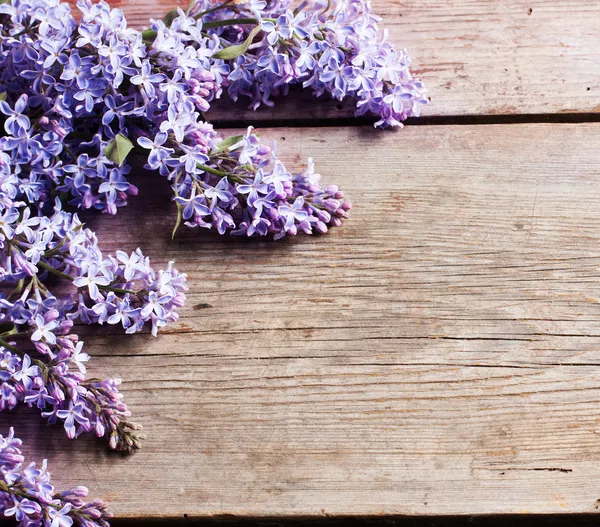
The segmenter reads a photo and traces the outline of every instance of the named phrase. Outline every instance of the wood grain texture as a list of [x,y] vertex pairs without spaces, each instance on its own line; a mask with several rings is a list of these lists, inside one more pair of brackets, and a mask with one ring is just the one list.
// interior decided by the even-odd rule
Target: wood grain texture
[[[385,27],[389,28],[390,39],[400,47],[406,47],[412,56],[415,74],[426,82],[433,103],[424,109],[423,115],[434,116],[581,113],[600,113],[600,3],[581,0],[438,0],[426,2],[415,0],[373,0],[374,11],[383,17]],[[247,103],[233,104],[226,99],[215,106],[209,117],[214,121],[313,119],[349,117],[355,112],[351,101],[313,100],[308,92],[278,101],[275,108],[253,112],[246,109]],[[111,5],[124,8],[133,26],[145,26],[149,17],[160,17],[176,3],[187,5],[187,0],[111,0]]]
[[536,513],[596,512],[600,495],[600,316],[598,274],[600,259],[600,124],[411,127],[400,133],[380,133],[369,128],[263,129],[262,136],[279,140],[282,157],[296,169],[311,154],[327,181],[339,183],[354,202],[353,219],[327,236],[273,242],[224,240],[208,233],[185,231],[170,240],[174,214],[163,179],[140,173],[137,183],[143,192],[115,218],[90,216],[106,251],[141,246],[157,265],[172,259],[189,275],[190,293],[180,321],[159,336],[116,336],[114,327],[87,332],[91,375],[122,375],[127,400],[148,436],[142,451],[129,458],[110,454],[95,440],[65,441],[61,430],[47,426],[29,409],[1,417],[2,429],[15,424],[29,455],[49,457],[57,482],[64,485],[87,483],[93,494],[109,500],[118,518],[232,515],[247,516]]

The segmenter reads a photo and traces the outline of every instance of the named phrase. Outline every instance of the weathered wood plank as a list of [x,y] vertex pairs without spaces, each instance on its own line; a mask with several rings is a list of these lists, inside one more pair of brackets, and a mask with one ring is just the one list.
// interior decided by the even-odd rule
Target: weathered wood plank
[[[424,115],[435,116],[517,114],[539,114],[600,112],[600,3],[583,0],[464,0],[425,2],[414,0],[372,0],[375,11],[383,17],[393,42],[409,50],[414,61],[415,73],[427,83],[432,104],[424,110]],[[217,105],[211,115],[211,119],[228,121],[249,120],[336,118],[351,116],[354,111],[352,103],[339,104],[334,101],[315,101],[307,94],[283,100],[275,108],[253,112],[246,109],[247,103],[233,105],[228,100]],[[111,5],[124,8],[134,26],[146,25],[149,17],[159,17],[175,4],[187,5],[187,0],[111,0]]]
[[91,217],[106,250],[141,245],[156,263],[174,259],[189,276],[191,291],[180,322],[158,337],[116,335],[112,327],[87,336],[91,374],[123,376],[127,400],[148,434],[144,450],[128,458],[109,454],[94,440],[65,441],[62,430],[47,427],[29,410],[1,418],[2,430],[12,423],[27,440],[27,453],[49,457],[58,483],[87,483],[93,493],[109,500],[118,517],[192,517],[228,514],[250,516],[523,513],[595,512],[600,494],[600,431],[598,267],[600,263],[600,124],[411,127],[398,135],[365,128],[263,130],[264,137],[279,139],[282,156],[295,168],[311,154],[328,181],[340,183],[354,202],[353,218],[331,235],[278,242],[234,241],[185,230],[172,242],[173,207],[165,198],[165,181],[140,174],[141,195],[115,218]]

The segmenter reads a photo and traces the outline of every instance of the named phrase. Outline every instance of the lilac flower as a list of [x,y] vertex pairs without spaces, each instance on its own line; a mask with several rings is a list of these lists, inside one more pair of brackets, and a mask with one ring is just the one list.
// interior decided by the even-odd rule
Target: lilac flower
[[286,14],[279,16],[276,22],[268,21],[263,21],[261,25],[262,29],[267,33],[267,39],[270,45],[275,45],[281,37],[283,39],[289,38],[290,34],[289,28],[287,27],[287,23]]
[[161,123],[160,128],[161,132],[173,131],[177,141],[182,142],[184,138],[186,128],[191,122],[191,115],[187,112],[179,112],[173,103],[169,106],[167,119]]
[[4,127],[7,133],[16,136],[21,135],[21,132],[28,130],[30,127],[30,120],[24,113],[28,106],[28,96],[24,94],[19,97],[13,109],[4,101],[0,101],[0,110],[4,115],[8,116],[4,124]]
[[40,370],[39,366],[35,365],[32,366],[30,357],[27,355],[23,358],[21,369],[15,372],[12,376],[14,380],[21,382],[26,389],[30,389],[34,379],[40,374]]
[[53,40],[45,40],[40,44],[40,48],[47,52],[48,54],[43,63],[43,68],[48,69],[57,61],[64,64],[67,59],[67,55],[63,52],[68,41],[67,39],[57,39]]
[[110,125],[116,117],[118,120],[120,129],[124,126],[125,121],[124,119],[126,115],[134,109],[134,103],[130,101],[118,106],[114,97],[109,94],[104,100],[106,110],[102,118],[102,124],[106,126]]
[[59,79],[67,81],[76,80],[77,86],[84,89],[88,84],[88,78],[89,78],[91,62],[90,57],[86,57],[82,60],[78,52],[72,52],[67,63],[64,68]]
[[186,87],[184,83],[180,82],[183,77],[183,71],[179,69],[175,71],[175,72],[172,78],[168,79],[167,81],[160,85],[160,90],[167,94],[167,101],[171,104],[175,103],[186,90]]
[[196,195],[196,189],[193,188],[189,197],[188,198],[178,197],[174,198],[176,202],[183,206],[183,218],[187,220],[196,216],[202,217],[210,214],[211,212],[206,202],[206,197],[203,195]]
[[74,94],[74,99],[83,103],[86,112],[91,113],[93,110],[98,98],[104,95],[106,88],[105,84],[99,80],[90,81],[90,82],[79,91]]
[[121,63],[121,58],[125,56],[128,52],[128,46],[121,42],[114,33],[105,44],[101,45],[98,49],[98,54],[102,57],[108,58],[112,67],[115,68]]
[[16,521],[22,522],[27,520],[31,517],[39,516],[42,510],[40,504],[32,500],[25,498],[20,500],[13,496],[13,506],[4,511],[4,516],[15,516]]
[[165,81],[165,76],[162,74],[152,74],[152,64],[147,60],[142,63],[141,73],[130,78],[130,82],[135,85],[140,86],[144,89],[147,96],[150,97],[154,97],[155,93],[154,84],[158,84]]
[[59,510],[53,509],[50,510],[48,515],[51,521],[50,527],[71,527],[73,524],[73,520],[69,514],[71,512],[72,506],[69,502]]
[[77,403],[75,404],[71,403],[68,409],[58,410],[55,412],[57,417],[64,420],[64,426],[69,438],[74,438],[76,434],[77,430],[75,423],[85,425],[90,422],[84,414],[85,410],[85,406],[81,403]]
[[83,24],[78,27],[78,32],[80,36],[75,45],[79,48],[89,45],[93,47],[98,48],[101,44],[101,40],[104,29],[102,26],[98,25],[87,24]]
[[89,292],[90,297],[92,300],[96,300],[100,297],[99,286],[105,286],[109,285],[110,281],[107,277],[100,273],[100,269],[96,263],[92,263],[88,268],[87,275],[78,277],[73,280],[74,285],[82,288],[87,287]]
[[131,282],[136,275],[142,275],[147,270],[140,252],[134,252],[130,255],[129,255],[123,251],[116,251],[116,256],[122,267],[123,276],[127,282]]
[[35,318],[36,329],[32,335],[31,340],[35,342],[43,340],[50,344],[56,344],[56,337],[53,332],[59,325],[58,321],[54,320],[46,322],[42,315],[37,315]]
[[264,195],[268,193],[270,189],[268,184],[264,180],[263,172],[261,170],[257,171],[257,172],[253,182],[249,184],[243,184],[237,186],[237,192],[240,194],[248,194],[248,204],[252,206],[256,201],[259,197],[260,194]]
[[117,192],[125,192],[131,187],[122,173],[117,169],[110,170],[110,175],[108,181],[104,181],[98,188],[98,192],[107,194],[107,202],[115,202],[117,199]]
[[279,208],[279,212],[285,220],[284,229],[289,232],[292,230],[296,223],[304,222],[308,218],[308,214],[304,207],[305,206],[304,197],[300,196],[295,199],[292,205],[284,205]]
[[138,144],[143,148],[149,149],[150,153],[148,157],[148,167],[151,169],[155,169],[159,168],[164,160],[168,158],[169,154],[173,152],[173,150],[162,146],[166,143],[168,136],[166,132],[159,132],[155,137],[154,141],[152,141],[146,137],[140,137],[138,140]]
[[226,177],[223,177],[217,184],[217,185],[213,187],[206,185],[206,189],[204,193],[207,199],[211,201],[211,207],[215,207],[219,202],[228,203],[232,200],[233,196],[231,192],[229,191],[230,187],[229,183]]
[[81,373],[86,374],[86,368],[83,363],[90,360],[90,356],[83,351],[83,342],[79,341],[75,346],[71,355],[70,360],[79,370]]

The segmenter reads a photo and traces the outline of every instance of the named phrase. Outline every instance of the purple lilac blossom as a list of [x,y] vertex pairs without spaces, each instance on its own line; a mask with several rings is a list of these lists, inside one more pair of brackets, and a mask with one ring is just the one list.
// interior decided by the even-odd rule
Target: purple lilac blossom
[[262,105],[274,106],[273,97],[287,94],[289,85],[300,84],[305,88],[310,87],[317,97],[327,93],[335,99],[355,98],[357,106],[357,115],[374,114],[380,117],[375,126],[401,126],[401,120],[419,115],[421,106],[428,103],[423,84],[411,76],[410,59],[406,50],[398,50],[388,39],[387,31],[379,28],[380,18],[373,13],[370,0],[342,0],[334,2],[319,0],[304,2],[297,6],[286,0],[215,3],[211,0],[196,0],[190,12],[190,16],[200,19],[215,43],[215,50],[244,42],[253,28],[260,24],[262,31],[246,52],[235,58],[226,61],[213,59],[211,69],[221,71],[222,79],[221,85],[233,100],[245,95],[251,99],[250,107],[255,109]]
[[89,490],[82,486],[67,491],[56,491],[52,484],[50,474],[45,460],[39,467],[32,463],[25,465],[25,460],[20,449],[22,442],[14,434],[12,427],[7,436],[0,436],[0,507],[5,517],[14,517],[19,527],[70,527],[74,525],[78,527],[108,527],[107,519],[111,516],[107,511],[105,503],[100,500],[85,502]]
[[39,206],[56,195],[64,196],[73,205],[84,208],[95,208],[114,214],[119,206],[126,205],[128,196],[137,194],[137,188],[126,181],[130,165],[119,166],[105,155],[106,148],[124,125],[125,116],[134,119],[145,112],[143,94],[138,90],[125,95],[118,91],[126,75],[132,77],[142,71],[140,65],[135,64],[134,57],[145,54],[145,47],[138,32],[128,28],[122,12],[81,1],[82,21],[77,25],[68,5],[54,0],[14,1],[0,5],[0,81],[5,102],[0,103],[0,111],[6,116],[5,127],[6,135],[0,139],[0,176],[2,190],[31,204]]
[[[36,407],[51,424],[58,422],[62,424],[68,437],[72,439],[84,433],[93,432],[99,437],[107,438],[112,449],[130,451],[140,448],[140,426],[130,421],[131,414],[122,400],[124,396],[117,390],[121,380],[115,379],[99,380],[85,378],[85,364],[90,358],[83,350],[83,344],[75,334],[69,333],[64,328],[57,330],[56,343],[51,346],[46,344],[46,353],[21,351],[29,328],[26,324],[14,324],[24,330],[11,342],[0,341],[0,410],[5,411],[11,410],[20,404]],[[0,314],[5,322],[14,321],[7,301],[3,300]]]
[[[60,320],[70,321],[79,319],[86,323],[119,324],[129,333],[139,332],[149,322],[153,336],[163,326],[178,319],[177,309],[185,302],[186,276],[176,271],[171,261],[166,269],[155,272],[150,265],[149,259],[138,249],[130,254],[120,251],[106,257],[99,248],[97,238],[91,230],[83,227],[77,216],[62,210],[60,201],[56,200],[53,216],[33,216],[23,203],[16,202],[7,207],[0,202],[0,285],[17,285],[11,294],[22,302],[34,301],[43,306],[59,301],[44,282],[49,274],[72,282],[74,287],[70,295],[63,294],[60,300]],[[52,334],[40,329],[36,334],[41,347]],[[38,312],[30,311],[30,320],[34,319]]]
[[[110,379],[104,381],[86,378],[86,363],[89,359],[81,341],[72,331],[74,321],[79,319],[86,323],[119,324],[129,333],[140,331],[146,323],[151,323],[153,335],[166,323],[177,320],[176,310],[185,300],[185,276],[178,273],[171,264],[164,270],[155,273],[139,249],[130,254],[120,251],[114,256],[103,257],[93,232],[84,228],[76,216],[63,211],[57,199],[53,216],[33,216],[23,202],[11,202],[6,195],[0,205],[0,385],[0,410],[10,410],[20,403],[37,407],[50,423],[61,422],[69,438],[92,431],[100,437],[105,437],[113,449],[132,451],[140,446],[139,427],[129,420],[130,414],[118,389],[120,380]],[[70,294],[55,295],[47,279],[51,276],[71,284],[74,288]]]
[[[129,196],[137,195],[138,189],[127,180],[132,166],[123,160],[116,162],[106,151],[119,135],[135,141],[151,123],[158,122],[162,131],[175,135],[179,139],[206,125],[185,114],[193,108],[206,112],[212,98],[220,92],[214,74],[204,67],[200,58],[206,56],[207,49],[194,49],[187,34],[183,40],[155,38],[150,49],[140,32],[128,27],[123,13],[118,9],[111,9],[106,2],[93,3],[89,0],[79,0],[80,22],[76,22],[67,5],[54,0],[12,0],[11,4],[0,4],[0,90],[5,100],[0,102],[0,111],[5,117],[5,136],[0,139],[0,183],[12,196],[37,207],[58,195],[72,206],[98,209],[111,215],[126,204]],[[200,39],[198,46],[204,46],[199,30],[190,26],[189,31]]]
[[[115,256],[103,257],[93,232],[83,228],[77,217],[64,211],[59,199],[70,195],[70,205],[98,208],[113,214],[137,190],[126,181],[129,165],[118,166],[105,155],[106,148],[118,133],[130,134],[124,123],[147,122],[149,85],[166,77],[149,73],[145,46],[138,31],[128,30],[122,13],[103,4],[79,3],[83,16],[79,27],[71,16],[67,5],[52,1],[15,1],[0,5],[0,64],[5,136],[0,139],[0,355],[0,409],[9,410],[20,403],[36,406],[51,423],[61,421],[69,438],[90,431],[107,438],[111,447],[120,450],[138,449],[140,437],[118,390],[119,380],[86,379],[86,362],[89,358],[77,336],[71,332],[73,322],[121,324],[129,334],[140,330],[149,322],[153,335],[166,323],[177,320],[176,309],[184,303],[185,277],[171,267],[155,273],[139,249],[130,255],[118,250]],[[48,285],[50,275],[72,282],[73,293],[57,297]],[[140,76],[140,91],[118,92],[127,75],[132,80]]]
[[[155,336],[159,328],[179,318],[176,311],[185,302],[185,276],[178,273],[170,263],[166,269],[156,272],[150,267],[149,260],[139,249],[130,254],[120,251],[106,258],[99,248],[95,234],[83,226],[76,215],[65,212],[57,198],[52,215],[37,215],[23,202],[13,201],[8,193],[3,193],[0,202],[0,360],[0,410],[9,410],[22,403],[37,407],[50,423],[61,422],[69,438],[92,431],[100,437],[105,437],[113,449],[132,451],[140,446],[139,427],[129,420],[130,414],[118,390],[119,380],[109,379],[104,381],[86,378],[86,363],[89,358],[77,336],[71,332],[74,322],[119,324],[129,333],[140,331],[148,322]],[[70,292],[61,289],[61,296],[56,295],[49,276],[73,286]]]
[[[245,81],[251,82],[253,95],[270,105],[270,96],[284,91],[289,83],[308,79],[277,70],[278,58],[270,63],[286,80],[270,74],[259,81],[252,61],[265,62],[286,39],[300,46],[296,67],[315,72],[325,52],[311,41],[330,42],[329,29],[320,29],[321,39],[304,26],[305,15],[296,15],[284,24],[267,18],[266,3],[255,0],[235,10],[238,15],[246,9],[261,20],[262,38],[243,58],[254,79],[240,66],[213,56],[243,38],[246,28],[216,29],[202,21],[179,10],[170,27],[155,20],[150,35],[128,28],[123,13],[104,2],[79,1],[80,22],[76,22],[67,5],[55,0],[13,0],[0,4],[0,110],[5,134],[0,139],[0,411],[9,411],[22,403],[38,409],[49,422],[62,424],[69,439],[90,432],[107,439],[112,449],[131,451],[140,447],[141,436],[119,391],[120,380],[87,378],[88,357],[83,343],[73,331],[74,322],[120,325],[130,334],[150,325],[153,336],[165,324],[176,321],[187,290],[184,277],[172,265],[155,273],[142,251],[103,256],[96,235],[65,207],[94,208],[113,215],[139,190],[127,180],[132,167],[128,159],[114,158],[108,151],[120,137],[147,154],[147,167],[171,179],[174,197],[187,226],[213,228],[221,234],[282,237],[302,231],[323,233],[346,217],[351,205],[336,186],[322,187],[311,161],[304,172],[292,175],[275,155],[275,147],[262,144],[250,128],[244,136],[221,139],[203,115],[225,88],[234,99]],[[0,481],[0,510],[25,526],[106,526],[106,510],[101,502],[84,503],[85,488],[55,494],[44,465],[22,469],[19,444],[11,433],[0,445],[4,482]],[[55,279],[71,286],[70,291],[56,295]],[[352,88],[346,93],[363,101],[364,89]],[[332,92],[324,75],[320,90]],[[286,11],[288,4],[280,1],[278,9]]]
[[223,235],[227,233],[237,236],[272,236],[276,239],[302,231],[307,234],[326,233],[331,226],[339,226],[351,208],[350,202],[344,199],[344,194],[334,185],[321,187],[319,174],[315,172],[311,159],[305,172],[291,174],[275,155],[275,146],[270,147],[261,143],[250,127],[246,134],[225,142],[218,138],[215,131],[206,129],[203,142],[199,144],[191,138],[188,144],[179,142],[173,137],[165,145],[158,137],[154,142],[140,139],[139,144],[154,151],[155,166],[149,163],[149,168],[157,168],[170,179],[182,218],[187,226],[213,229]]

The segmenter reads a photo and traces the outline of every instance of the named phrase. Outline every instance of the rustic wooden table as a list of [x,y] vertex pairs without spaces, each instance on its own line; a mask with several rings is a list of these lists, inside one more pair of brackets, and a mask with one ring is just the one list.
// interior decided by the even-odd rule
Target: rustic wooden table
[[[310,102],[304,94],[290,97],[273,110],[254,113],[226,103],[210,115],[216,124],[234,127],[259,121],[261,136],[279,140],[281,156],[296,169],[311,155],[327,180],[341,184],[355,205],[351,221],[327,236],[277,242],[232,242],[207,234],[183,231],[172,241],[173,205],[165,200],[164,180],[140,174],[141,194],[115,218],[89,217],[106,250],[141,247],[159,264],[172,259],[189,275],[191,290],[179,323],[159,336],[114,336],[107,327],[85,337],[93,359],[90,372],[123,376],[125,395],[148,437],[141,452],[129,457],[110,454],[94,440],[65,441],[61,430],[48,427],[26,409],[2,420],[17,425],[31,455],[49,457],[60,485],[88,484],[93,495],[107,499],[118,518],[294,517],[332,515],[384,516],[593,513],[600,505],[600,285],[600,27],[600,3],[583,0],[373,0],[394,41],[409,50],[433,100],[423,119],[399,132],[381,132],[351,118],[351,107],[328,101]],[[139,26],[169,9],[172,0],[115,0]]]

